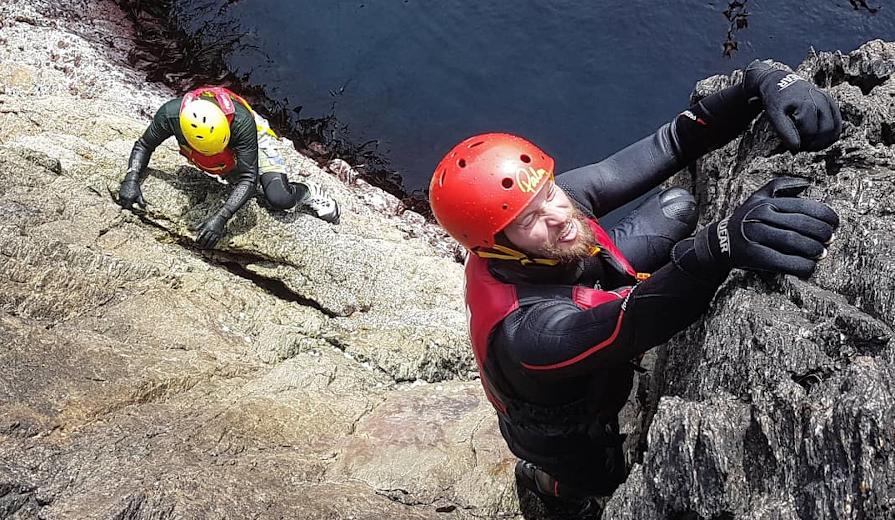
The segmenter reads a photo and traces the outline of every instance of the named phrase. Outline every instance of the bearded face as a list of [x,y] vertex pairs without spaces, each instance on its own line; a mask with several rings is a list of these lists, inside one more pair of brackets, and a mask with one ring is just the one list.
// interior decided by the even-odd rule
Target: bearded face
[[591,251],[593,247],[597,245],[596,237],[585,216],[578,208],[573,206],[569,221],[569,225],[577,226],[577,234],[572,241],[565,243],[554,242],[545,244],[539,255],[544,258],[555,260],[565,263],[571,263],[591,256]]
[[566,262],[573,262],[589,256],[592,246],[596,245],[596,238],[584,215],[558,186],[551,182],[540,191],[540,192],[517,218],[503,230],[507,238],[515,245],[533,256]]

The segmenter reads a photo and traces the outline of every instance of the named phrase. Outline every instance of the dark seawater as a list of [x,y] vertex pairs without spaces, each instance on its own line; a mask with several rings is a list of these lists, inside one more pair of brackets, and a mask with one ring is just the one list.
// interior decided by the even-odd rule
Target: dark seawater
[[660,0],[517,0],[513,1],[399,0],[175,0],[179,20],[191,31],[202,29],[205,40],[237,37],[240,45],[228,58],[229,65],[255,84],[264,85],[268,96],[292,107],[301,106],[300,118],[319,118],[333,113],[343,126],[342,134],[357,143],[375,139],[393,168],[403,176],[407,191],[426,188],[435,163],[457,142],[479,132],[502,131],[524,135],[556,158],[558,172],[598,160],[650,133],[686,107],[690,91],[699,79],[745,66],[754,58],[772,58],[795,68],[811,51],[852,51],[870,39],[895,39],[895,7],[886,0],[869,1],[870,7],[882,7],[876,14],[854,9],[847,0],[746,1],[748,27],[733,33],[740,49],[727,59],[721,53],[730,25],[724,14],[728,1]]

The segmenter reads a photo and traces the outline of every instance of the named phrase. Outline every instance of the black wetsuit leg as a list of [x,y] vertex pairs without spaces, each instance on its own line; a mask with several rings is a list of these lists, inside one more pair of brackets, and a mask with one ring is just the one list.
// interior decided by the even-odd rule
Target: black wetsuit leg
[[669,254],[674,244],[691,235],[696,227],[698,216],[695,199],[687,190],[680,188],[669,188],[651,196],[608,231],[610,237],[637,272],[652,273],[669,261]]
[[269,204],[276,209],[285,210],[293,207],[296,203],[304,198],[306,193],[307,189],[303,184],[297,183],[290,183],[287,176],[283,173],[275,172],[268,172],[261,175],[260,182],[264,195]]
[[[526,486],[540,494],[562,499],[578,499],[590,496],[603,496],[611,494],[627,477],[623,447],[624,435],[620,435],[618,420],[614,418],[606,421],[595,421],[588,431],[557,437],[553,446],[542,446],[542,453],[523,459],[528,467],[529,479],[534,478],[537,482],[537,488]],[[502,433],[506,434],[507,424],[503,420],[499,423]]]

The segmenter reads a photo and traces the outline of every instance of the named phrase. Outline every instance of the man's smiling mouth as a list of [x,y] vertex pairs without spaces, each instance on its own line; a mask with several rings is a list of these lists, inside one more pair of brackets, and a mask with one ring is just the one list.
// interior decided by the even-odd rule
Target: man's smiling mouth
[[574,219],[569,219],[566,225],[560,233],[559,233],[555,242],[559,243],[575,239],[577,228]]

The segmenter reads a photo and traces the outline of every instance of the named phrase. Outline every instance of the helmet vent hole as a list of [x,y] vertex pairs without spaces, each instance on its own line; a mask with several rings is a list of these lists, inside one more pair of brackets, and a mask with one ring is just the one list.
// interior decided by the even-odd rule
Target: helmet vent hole
[[529,155],[525,154],[524,154],[520,156],[520,160],[525,163],[530,163],[532,159],[531,158]]
[[507,204],[503,204],[502,207],[503,210],[507,210],[508,209],[508,205]]
[[484,144],[484,141],[478,141],[469,145],[468,146],[470,149],[477,146]]
[[460,168],[464,168],[466,167],[466,163],[465,159],[462,159],[462,158],[458,160],[457,163]]
[[439,178],[439,186],[442,187],[444,186],[444,182],[446,177],[447,170],[445,169],[443,169]]
[[514,182],[512,178],[506,177],[501,182],[502,187],[505,189],[511,189],[513,186]]
[[198,139],[203,139],[205,138],[201,135],[196,135],[195,137]]

